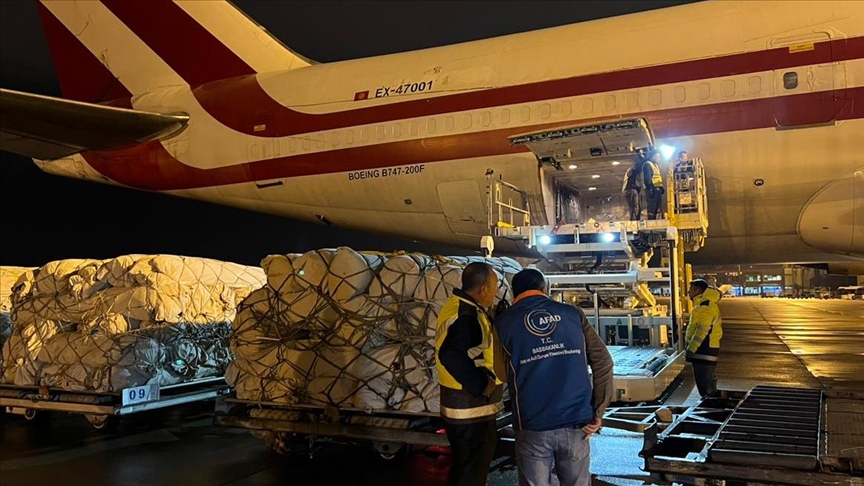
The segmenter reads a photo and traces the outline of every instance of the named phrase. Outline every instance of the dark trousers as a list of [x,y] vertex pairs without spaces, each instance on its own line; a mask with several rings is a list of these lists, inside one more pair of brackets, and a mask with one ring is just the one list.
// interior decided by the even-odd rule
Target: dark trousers
[[497,432],[496,423],[494,417],[489,420],[468,424],[456,424],[448,422],[445,427],[447,437],[451,445],[452,462],[447,479],[447,486],[476,486],[485,485],[496,446],[497,440]]
[[649,220],[654,220],[658,219],[662,212],[662,206],[663,194],[657,190],[653,190],[649,189],[647,195],[647,211]]
[[716,381],[717,381],[715,373],[716,367],[716,363],[709,364],[704,362],[698,362],[694,361],[692,364],[693,368],[694,376],[697,388],[701,397],[704,397],[712,395],[717,391],[716,386]]
[[633,189],[627,189],[624,194],[629,210],[629,221],[639,221],[641,218],[642,207],[641,209],[641,195],[639,190]]

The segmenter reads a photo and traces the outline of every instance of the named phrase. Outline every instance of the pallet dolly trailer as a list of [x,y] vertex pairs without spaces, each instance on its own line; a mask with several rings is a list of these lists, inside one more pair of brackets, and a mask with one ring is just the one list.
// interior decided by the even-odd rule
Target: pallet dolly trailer
[[[233,394],[217,398],[213,424],[219,426],[245,429],[264,440],[272,451],[285,455],[306,451],[311,459],[314,455],[316,442],[337,441],[370,445],[386,461],[415,448],[433,450],[441,450],[450,446],[445,431],[445,424],[439,413],[431,412],[410,413],[394,411],[375,411],[346,407],[277,403],[237,399]],[[658,405],[628,406],[623,402],[617,402],[604,413],[604,427],[641,433],[654,424]],[[496,418],[499,452],[511,455],[515,453],[515,433],[512,428],[512,403],[505,391],[504,408]]]
[[[285,455],[305,450],[312,459],[317,441],[337,441],[368,444],[386,461],[413,448],[449,448],[449,442],[445,433],[445,424],[439,413],[429,412],[371,411],[348,407],[343,407],[248,401],[228,396],[217,399],[214,425],[246,429],[263,438],[271,449]],[[496,421],[499,434],[511,424],[512,414],[506,409],[499,414]]]
[[74,391],[34,386],[17,386],[6,384],[0,385],[0,409],[14,415],[21,415],[28,420],[36,420],[46,412],[59,412],[83,415],[96,430],[107,430],[116,426],[120,417],[136,413],[215,399],[229,392],[229,388],[223,377],[214,377],[196,381],[164,386],[152,384],[128,388],[112,393],[103,393],[83,391]]

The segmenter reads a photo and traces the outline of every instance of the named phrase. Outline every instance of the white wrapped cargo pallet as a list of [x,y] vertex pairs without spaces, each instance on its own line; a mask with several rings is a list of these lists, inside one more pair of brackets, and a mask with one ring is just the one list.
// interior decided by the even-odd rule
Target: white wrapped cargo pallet
[[49,263],[20,277],[13,288],[11,315],[15,330],[2,349],[0,382],[20,387],[39,386],[70,391],[110,393],[144,385],[169,386],[222,376],[232,358],[227,338],[239,303],[256,289],[265,285],[266,277],[262,269],[209,259],[167,255],[126,255],[108,260],[63,260]]
[[232,329],[230,341],[235,361],[229,365],[226,378],[240,400],[294,405],[333,406],[349,409],[435,414],[439,409],[439,394],[434,352],[434,340],[438,313],[455,288],[460,288],[462,269],[472,261],[487,261],[499,275],[499,298],[511,300],[509,279],[522,268],[511,259],[462,257],[434,257],[420,254],[360,252],[341,246],[337,249],[314,250],[302,255],[270,255],[262,261],[269,285],[254,292],[240,304]]
[[20,276],[35,269],[31,267],[0,266],[0,349],[12,333],[11,309],[12,307],[11,300],[12,290]]

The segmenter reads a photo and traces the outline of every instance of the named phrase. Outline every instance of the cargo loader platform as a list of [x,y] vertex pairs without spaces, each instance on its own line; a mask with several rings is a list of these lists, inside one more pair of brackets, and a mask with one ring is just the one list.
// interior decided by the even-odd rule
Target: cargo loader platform
[[545,182],[542,197],[524,192],[487,169],[487,183],[489,235],[481,238],[481,248],[491,255],[496,241],[507,240],[510,247],[514,242],[535,253],[535,266],[546,274],[552,298],[581,308],[611,352],[615,361],[616,402],[634,403],[655,401],[662,396],[684,368],[683,331],[691,305],[687,297],[687,287],[691,279],[690,268],[685,262],[685,253],[699,250],[706,242],[708,223],[706,177],[701,159],[670,162],[665,167],[665,210],[649,219],[625,203],[622,191],[624,177],[645,160],[645,154],[656,149],[653,134],[647,120],[638,118],[562,128],[510,137],[511,145],[528,147],[535,155]]
[[614,385],[615,393],[613,401],[630,403],[643,402],[652,402],[660,399],[677,379],[684,368],[684,354],[670,348],[658,347],[644,347],[608,346],[614,362]]

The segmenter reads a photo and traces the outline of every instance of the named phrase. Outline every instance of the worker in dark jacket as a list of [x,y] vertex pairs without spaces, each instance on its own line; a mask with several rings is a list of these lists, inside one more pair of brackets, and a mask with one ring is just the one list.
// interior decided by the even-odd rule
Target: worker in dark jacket
[[649,220],[657,220],[662,214],[662,203],[665,192],[662,176],[659,165],[661,160],[661,156],[660,152],[655,150],[649,153],[648,159],[643,163],[643,179],[646,190],[647,212]]
[[496,327],[507,359],[508,385],[514,404],[514,427],[516,431],[516,457],[521,485],[539,486],[549,484],[553,463],[561,486],[586,486],[590,484],[590,450],[588,438],[600,429],[604,412],[613,397],[613,361],[607,348],[579,308],[554,301],[546,296],[546,278],[539,270],[528,268],[516,274],[512,281],[513,293],[517,296],[512,306],[496,320]]
[[485,484],[497,440],[496,415],[502,410],[503,380],[505,372],[499,343],[487,311],[494,303],[498,287],[498,278],[492,267],[485,263],[477,262],[467,265],[462,274],[462,289],[457,289],[441,309],[437,320],[436,343],[437,370],[440,387],[440,408],[452,454],[452,462],[447,481],[448,486]]
[[641,206],[641,192],[643,176],[643,169],[644,161],[640,155],[634,159],[634,164],[629,168],[625,174],[622,187],[622,191],[629,210],[629,221],[639,221],[641,218],[642,207]]

